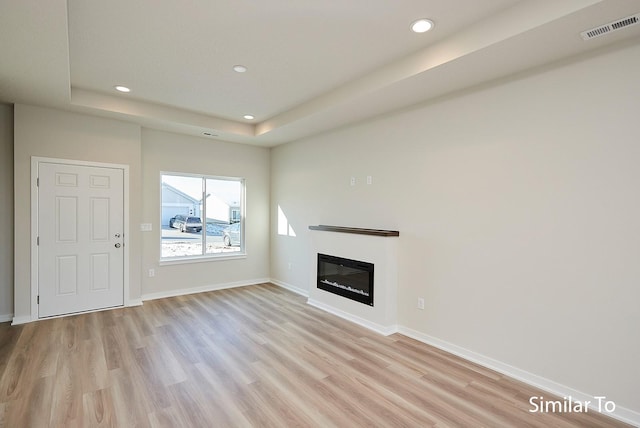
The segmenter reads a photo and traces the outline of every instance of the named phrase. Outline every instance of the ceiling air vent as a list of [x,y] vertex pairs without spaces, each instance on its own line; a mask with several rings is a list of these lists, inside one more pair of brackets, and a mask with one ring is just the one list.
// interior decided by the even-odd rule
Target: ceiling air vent
[[636,14],[595,28],[582,32],[581,35],[584,40],[588,40],[631,26],[640,23],[640,14]]

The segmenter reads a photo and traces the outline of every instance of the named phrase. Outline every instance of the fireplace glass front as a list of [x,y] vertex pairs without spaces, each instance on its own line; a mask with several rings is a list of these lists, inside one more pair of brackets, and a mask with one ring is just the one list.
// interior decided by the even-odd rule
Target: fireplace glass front
[[374,288],[374,265],[370,263],[318,253],[317,288],[372,306],[374,302],[373,294]]

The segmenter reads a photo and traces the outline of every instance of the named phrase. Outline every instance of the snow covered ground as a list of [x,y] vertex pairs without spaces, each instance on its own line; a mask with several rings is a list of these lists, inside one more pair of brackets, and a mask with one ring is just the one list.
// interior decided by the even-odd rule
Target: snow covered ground
[[[202,238],[200,233],[184,233],[177,230],[163,227],[162,233],[161,254],[161,258],[166,258],[202,255]],[[217,227],[220,225],[211,225],[207,225],[206,250],[206,254],[229,253],[240,252],[240,247],[236,246],[225,247],[222,238],[222,232],[223,228]]]

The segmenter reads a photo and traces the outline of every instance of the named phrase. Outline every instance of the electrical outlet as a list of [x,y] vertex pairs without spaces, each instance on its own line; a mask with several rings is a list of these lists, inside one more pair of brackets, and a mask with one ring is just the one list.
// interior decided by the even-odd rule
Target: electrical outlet
[[424,298],[420,298],[422,297],[418,298],[417,307],[419,309],[424,310],[425,306],[425,302]]
[[350,185],[353,186],[357,185],[356,184],[356,177],[351,177],[350,181]]
[[367,176],[366,181],[368,185],[371,185],[373,180],[372,177],[373,176]]
[[148,276],[150,277],[154,277],[155,275],[155,270],[153,269],[149,269],[148,272]]

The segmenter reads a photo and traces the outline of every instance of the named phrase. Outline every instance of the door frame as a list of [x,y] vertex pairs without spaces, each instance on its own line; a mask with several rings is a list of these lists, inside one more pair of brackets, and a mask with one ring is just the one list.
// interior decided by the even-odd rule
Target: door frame
[[[123,258],[123,306],[131,306],[131,301],[129,293],[130,259],[129,248],[130,244],[129,233],[129,165],[65,159],[31,156],[31,163],[31,276],[31,321],[39,321],[39,308],[37,300],[39,292],[39,258],[37,240],[39,235],[38,224],[39,215],[38,196],[38,172],[40,163],[51,163],[55,164],[119,169],[123,171],[123,235]],[[60,315],[41,319],[49,319],[67,315]],[[84,312],[94,312],[105,309],[98,309]]]

